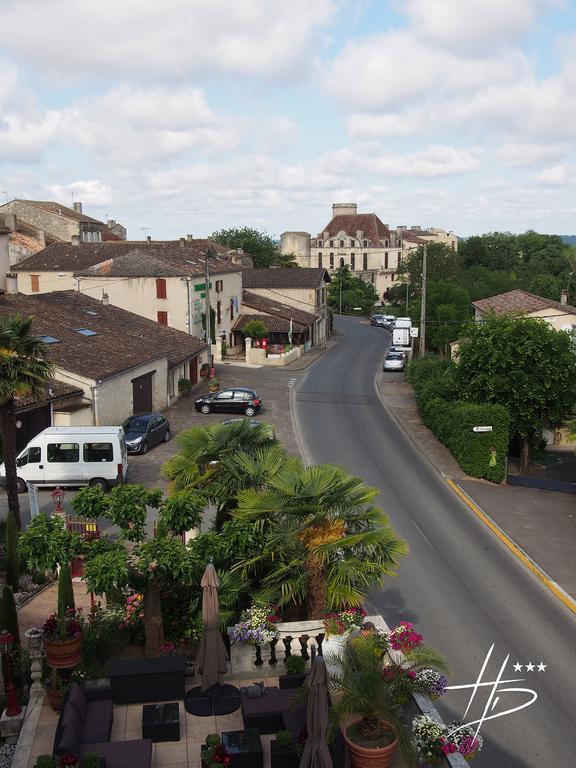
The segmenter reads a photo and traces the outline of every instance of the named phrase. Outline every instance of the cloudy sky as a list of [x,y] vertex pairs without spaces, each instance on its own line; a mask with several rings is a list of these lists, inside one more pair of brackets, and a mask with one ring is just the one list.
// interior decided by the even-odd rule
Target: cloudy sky
[[124,222],[132,239],[205,235],[219,228],[248,225],[276,235],[291,228],[316,233],[329,222],[332,202],[358,202],[360,212],[376,211],[385,223],[444,227],[463,235],[495,230],[571,233],[576,232],[576,1],[570,0],[288,0],[56,0],[0,0],[0,203],[15,197],[83,202],[86,214]]

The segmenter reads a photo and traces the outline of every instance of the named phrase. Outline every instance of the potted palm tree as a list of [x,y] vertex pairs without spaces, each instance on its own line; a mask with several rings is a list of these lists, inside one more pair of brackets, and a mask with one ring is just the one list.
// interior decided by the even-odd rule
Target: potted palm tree
[[358,636],[349,641],[342,656],[336,660],[338,671],[330,677],[330,688],[333,693],[332,728],[339,724],[342,728],[343,737],[351,755],[352,768],[389,768],[396,748],[400,747],[409,766],[417,765],[417,755],[403,708],[416,688],[415,683],[418,669],[431,668],[447,669],[444,660],[434,649],[421,645],[407,649],[402,662],[383,664],[381,649],[377,638]]

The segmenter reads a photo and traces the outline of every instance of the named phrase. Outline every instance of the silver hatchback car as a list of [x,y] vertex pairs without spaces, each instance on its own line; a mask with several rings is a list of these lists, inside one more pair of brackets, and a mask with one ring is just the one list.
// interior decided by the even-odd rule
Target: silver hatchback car
[[383,366],[383,371],[404,371],[405,367],[405,356],[401,353],[393,352],[386,355]]

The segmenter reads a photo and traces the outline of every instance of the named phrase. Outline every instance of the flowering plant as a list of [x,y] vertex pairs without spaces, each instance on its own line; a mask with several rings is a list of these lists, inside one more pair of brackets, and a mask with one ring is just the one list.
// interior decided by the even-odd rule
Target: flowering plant
[[413,722],[413,731],[415,744],[418,754],[422,759],[431,764],[440,762],[445,755],[459,753],[467,760],[472,760],[482,748],[483,742],[480,736],[474,736],[474,729],[457,721],[448,726],[436,722],[426,715],[418,715]]
[[396,650],[404,653],[408,653],[423,644],[423,636],[416,632],[413,625],[404,621],[391,630],[389,637],[390,647]]
[[176,647],[173,641],[168,641],[159,646],[159,656],[172,656],[176,654]]
[[259,645],[278,638],[279,633],[275,625],[280,619],[276,608],[253,606],[243,611],[242,611],[239,622],[232,627],[230,638],[232,642],[247,642],[255,645]]
[[81,636],[82,632],[83,614],[81,609],[67,608],[65,615],[61,618],[55,613],[51,614],[46,621],[43,627],[44,634],[42,638],[54,641],[57,640],[65,640]]
[[206,739],[206,744],[201,750],[201,754],[202,762],[209,768],[221,768],[221,766],[229,766],[231,761],[230,755],[220,741],[218,734],[210,734]]
[[430,668],[426,668],[416,672],[414,683],[414,691],[428,696],[432,699],[437,699],[445,693],[448,682],[446,677],[435,670]]
[[326,614],[323,621],[325,632],[327,636],[334,635],[342,635],[347,633],[354,629],[359,629],[362,625],[366,612],[361,608],[350,608],[339,612]]

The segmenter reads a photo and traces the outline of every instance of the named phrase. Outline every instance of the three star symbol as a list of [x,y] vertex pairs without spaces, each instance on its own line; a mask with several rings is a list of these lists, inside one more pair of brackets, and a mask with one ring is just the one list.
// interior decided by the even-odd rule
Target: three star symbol
[[541,662],[538,664],[534,664],[531,662],[525,665],[521,664],[517,662],[513,667],[515,672],[521,672],[523,666],[525,666],[527,672],[531,672],[535,670],[541,672],[545,671],[547,666]]

